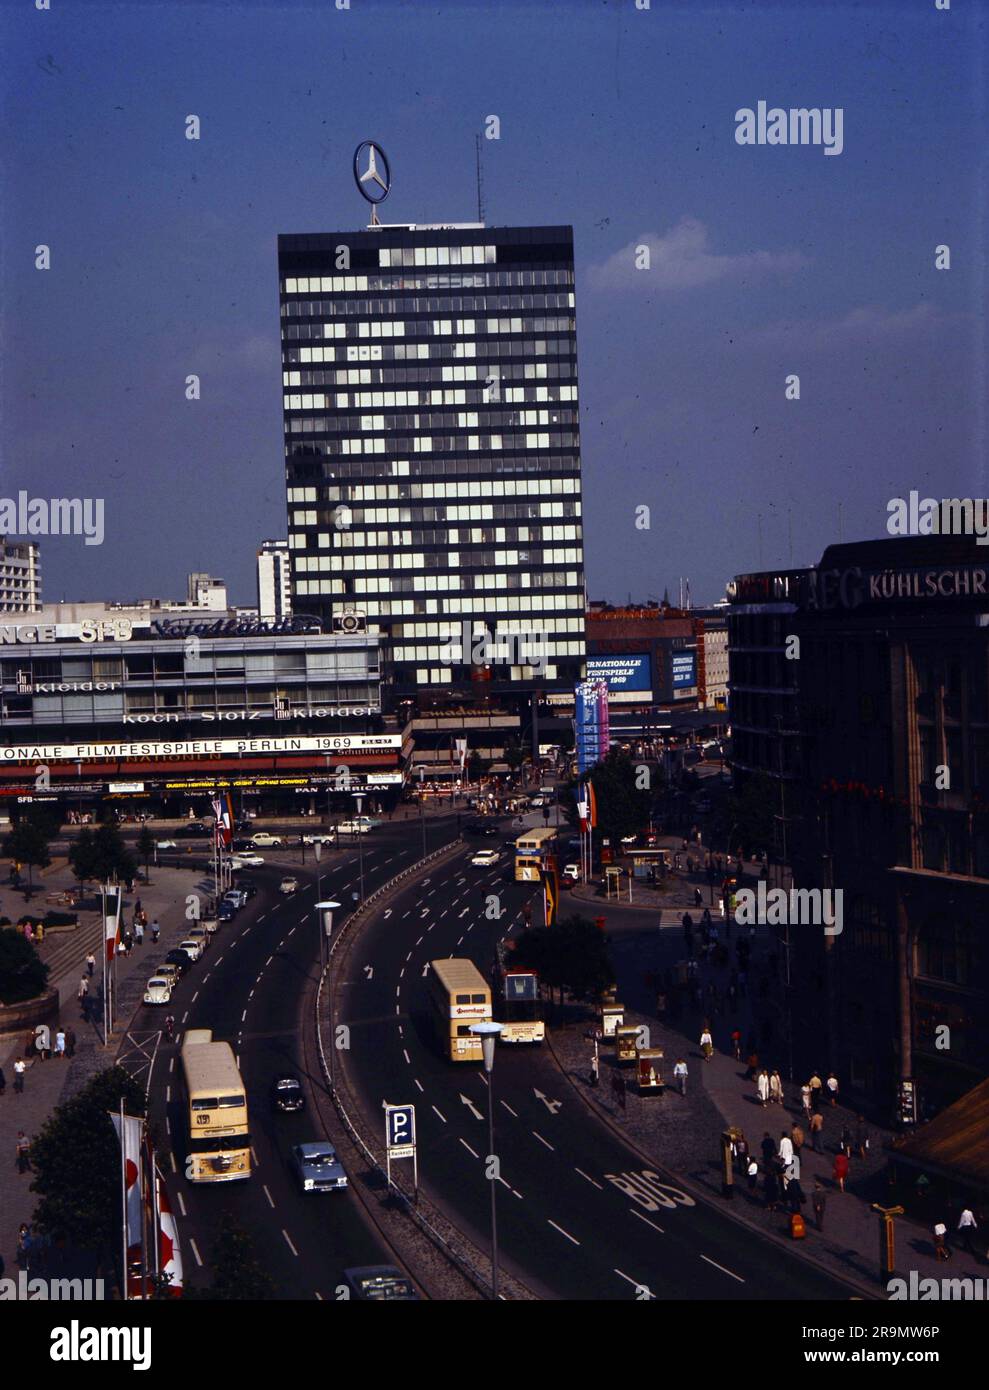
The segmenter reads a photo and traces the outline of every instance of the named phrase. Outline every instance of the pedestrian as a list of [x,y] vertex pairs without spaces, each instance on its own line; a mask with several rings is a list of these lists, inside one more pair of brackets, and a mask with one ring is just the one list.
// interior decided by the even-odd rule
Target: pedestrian
[[822,1114],[818,1110],[811,1113],[809,1124],[814,1152],[819,1153],[823,1153],[823,1131],[824,1119]]
[[820,1106],[821,1100],[822,1081],[816,1070],[811,1076],[808,1083],[811,1090],[812,1108],[816,1110]]
[[853,1138],[851,1129],[848,1123],[844,1123],[842,1127],[839,1146],[841,1151],[850,1157],[852,1152]]
[[599,1083],[599,1056],[596,1048],[591,1059],[590,1074],[590,1084],[596,1087]]
[[746,1169],[748,1181],[748,1189],[750,1193],[754,1194],[756,1190],[758,1178],[759,1168],[757,1161],[750,1154],[747,1164]]
[[870,1147],[869,1133],[863,1116],[859,1115],[856,1120],[854,1136],[854,1148],[860,1158],[864,1160]]
[[759,1099],[763,1108],[767,1107],[769,1100],[769,1075],[764,1067],[759,1072],[756,1081],[757,1091]]
[[823,1230],[826,1202],[826,1194],[820,1179],[815,1177],[814,1188],[812,1195],[812,1206],[816,1228],[819,1232]]
[[741,1132],[733,1142],[732,1146],[735,1158],[738,1162],[740,1170],[744,1172],[748,1169],[749,1151],[747,1140]]
[[50,1030],[44,1025],[40,1025],[35,1035],[35,1047],[38,1057],[42,1060],[48,1060],[50,1055],[51,1045]]
[[805,1136],[802,1127],[795,1121],[791,1127],[791,1137],[793,1144],[795,1154],[799,1154],[805,1142]]
[[160,932],[160,925],[156,917],[151,924],[152,943],[158,943]]
[[770,1099],[774,1103],[783,1105],[784,1099],[782,1081],[778,1070],[774,1070],[770,1075],[769,1079]]
[[713,1055],[714,1050],[713,1039],[710,1029],[709,1023],[705,1021],[701,1034],[699,1042],[705,1061],[710,1061]]
[[89,978],[92,978],[94,974],[95,964],[95,956],[91,951],[86,958],[86,964],[87,974]]
[[846,1154],[840,1152],[835,1155],[833,1166],[832,1177],[841,1192],[845,1192],[845,1182],[847,1178],[849,1169],[849,1160]]
[[77,997],[85,1017],[87,1009],[87,999],[89,991],[89,977],[83,976],[80,980],[77,992]]
[[772,1212],[776,1212],[780,1196],[780,1184],[778,1176],[772,1166],[768,1166],[765,1171],[764,1178],[764,1196],[767,1209]]
[[673,1072],[680,1095],[685,1097],[686,1091],[688,1072],[686,1060],[680,1057],[675,1064]]
[[837,1105],[839,1098],[839,1085],[838,1080],[833,1071],[829,1072],[825,1085],[832,1108]]
[[65,1033],[66,1056],[70,1058],[74,1057],[77,1037],[73,1028],[69,1027]]
[[957,1230],[962,1233],[961,1237],[966,1253],[973,1255],[972,1244],[973,1234],[978,1228],[972,1209],[966,1206],[962,1211],[958,1223]]
[[16,1258],[16,1263],[20,1269],[27,1270],[29,1262],[29,1256],[31,1241],[29,1224],[22,1222],[19,1227]]
[[935,1257],[938,1262],[946,1262],[950,1257],[952,1252],[946,1244],[947,1227],[943,1221],[938,1221],[933,1228],[933,1235],[935,1250]]
[[799,1177],[791,1177],[787,1184],[786,1193],[787,1203],[791,1213],[800,1213],[802,1205],[807,1201],[802,1189]]
[[780,1140],[777,1152],[779,1157],[788,1169],[791,1164],[794,1157],[793,1143],[789,1135],[783,1130]]
[[751,1081],[755,1079],[759,1063],[758,1053],[752,1049],[748,1056],[746,1065],[747,1065],[746,1079]]
[[60,1059],[64,1059],[66,1044],[66,1036],[64,1030],[60,1029],[56,1032],[55,1045],[55,1054]]
[[741,1061],[742,1043],[742,1035],[740,1030],[736,1027],[731,1034],[731,1040],[733,1055],[736,1061]]
[[144,937],[144,926],[142,922],[138,921],[135,925],[134,932],[134,941],[137,946],[142,946]]
[[812,1112],[811,1095],[811,1091],[809,1083],[805,1083],[801,1088],[801,1102],[806,1121],[810,1123]]
[[15,1093],[23,1093],[24,1089],[24,1076],[26,1069],[26,1065],[22,1058],[17,1058],[14,1063],[14,1083],[13,1088]]
[[21,1129],[17,1134],[16,1145],[16,1162],[18,1171],[21,1175],[31,1169],[30,1150],[30,1140]]

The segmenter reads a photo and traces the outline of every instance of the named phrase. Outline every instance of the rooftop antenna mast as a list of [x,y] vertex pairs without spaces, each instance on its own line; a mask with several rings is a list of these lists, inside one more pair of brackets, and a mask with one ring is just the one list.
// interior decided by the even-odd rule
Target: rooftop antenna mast
[[475,134],[476,183],[477,189],[477,215],[479,223],[484,223],[483,185],[481,155],[481,138],[479,134]]

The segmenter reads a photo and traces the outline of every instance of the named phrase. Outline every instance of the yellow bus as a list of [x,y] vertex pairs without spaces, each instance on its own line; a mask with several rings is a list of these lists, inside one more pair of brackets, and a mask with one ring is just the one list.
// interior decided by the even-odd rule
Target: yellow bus
[[188,1105],[188,1131],[186,1177],[193,1182],[215,1182],[247,1179],[252,1175],[246,1093],[232,1049],[228,1043],[214,1041],[210,1029],[187,1030],[184,1036],[181,1051],[182,1068]]
[[438,1043],[445,1056],[452,1061],[482,1061],[481,1039],[470,1032],[471,1023],[492,1021],[492,1003],[490,987],[470,959],[450,958],[431,961],[427,984]]
[[556,851],[557,830],[546,828],[530,830],[519,837],[515,844],[515,881],[520,882],[541,882],[541,869],[548,866],[548,860]]

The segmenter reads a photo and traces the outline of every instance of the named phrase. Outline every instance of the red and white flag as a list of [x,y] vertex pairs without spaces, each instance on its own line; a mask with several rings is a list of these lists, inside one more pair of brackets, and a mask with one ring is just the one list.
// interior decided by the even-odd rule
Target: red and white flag
[[232,806],[229,794],[225,797],[218,797],[212,802],[215,818],[215,831],[218,845],[224,848],[229,848],[233,835],[233,823]]
[[170,1207],[167,1190],[157,1168],[155,1174],[157,1185],[160,1229],[159,1234],[159,1256],[158,1271],[160,1276],[170,1276],[169,1289],[170,1296],[182,1297],[184,1279],[181,1253],[175,1219]]
[[143,1261],[143,1206],[144,1194],[142,1140],[143,1119],[136,1117],[111,1112],[111,1117],[122,1151],[122,1177],[125,1187],[127,1266],[126,1277],[128,1298],[141,1297],[141,1272]]
[[106,958],[108,963],[112,961],[116,947],[119,943],[121,936],[121,925],[123,894],[120,886],[115,885],[106,887],[103,892],[103,909]]

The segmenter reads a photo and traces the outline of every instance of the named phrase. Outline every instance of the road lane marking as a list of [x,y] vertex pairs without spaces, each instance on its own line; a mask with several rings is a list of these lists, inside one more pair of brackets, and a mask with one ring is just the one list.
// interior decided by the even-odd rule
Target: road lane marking
[[173,1174],[177,1174],[178,1171],[174,1153],[170,1150],[169,1155]]
[[555,1151],[554,1147],[539,1134],[535,1131],[531,1131],[532,1134],[551,1151]]
[[269,955],[265,963],[265,968],[270,965],[273,959],[273,955]]
[[282,1233],[293,1254],[298,1258],[298,1252],[287,1232],[283,1228]]
[[201,1268],[203,1267],[203,1261],[199,1253],[195,1240],[191,1236],[189,1239],[189,1243],[192,1250],[198,1266]]
[[406,963],[411,959],[412,954],[411,950],[407,955],[405,959]]
[[171,1099],[171,1088],[169,1084],[166,1088],[166,1104],[170,1103]]
[[420,1093],[424,1093],[424,1089],[420,1082],[415,1078],[413,1078],[415,1085],[419,1088]]
[[403,1049],[403,1055],[407,1064],[411,1064],[409,1056],[407,1049]]
[[255,1167],[259,1167],[259,1161],[256,1153],[252,1145],[250,1148],[250,1152],[253,1163]]
[[435,1105],[431,1107],[444,1124],[447,1123],[445,1116],[441,1113]]
[[174,1073],[175,1059],[174,1055],[170,1060],[168,1069],[170,1074]]
[[646,1217],[633,1208],[631,1213],[660,1234],[665,1234],[665,1231],[657,1226]]
[[480,1155],[476,1153],[466,1141],[461,1137],[459,1141],[474,1157],[479,1159]]
[[246,1020],[247,1012],[246,1008],[242,1014],[242,1018],[241,1020],[242,1022]]
[[423,939],[424,941],[424,936],[421,935],[417,940],[416,942],[416,946],[417,946],[422,943]]
[[181,1190],[176,1191],[177,1202],[180,1210],[180,1214],[184,1217],[188,1216]]
[[317,1289],[314,1294],[315,1299],[319,1301],[324,1301],[321,1293]]
[[266,1185],[262,1185],[262,1189],[268,1201],[271,1208],[274,1209],[275,1203]]
[[631,1284],[638,1290],[645,1290],[650,1300],[656,1297],[647,1286],[625,1274],[618,1268],[614,1266],[614,1272]]
[[745,1283],[744,1279],[701,1253],[700,1258],[738,1282]]
[[518,1118],[518,1114],[512,1108],[508,1103],[503,1100],[500,1103],[505,1107],[514,1118]]
[[575,1168],[576,1172],[592,1185],[599,1190],[604,1190],[603,1186],[590,1177],[579,1168]]
[[459,915],[458,919],[462,919],[464,916],[468,915],[470,908],[465,908]]
[[547,1219],[549,1224],[555,1228],[559,1233],[576,1245],[579,1246],[581,1243],[551,1219]]

